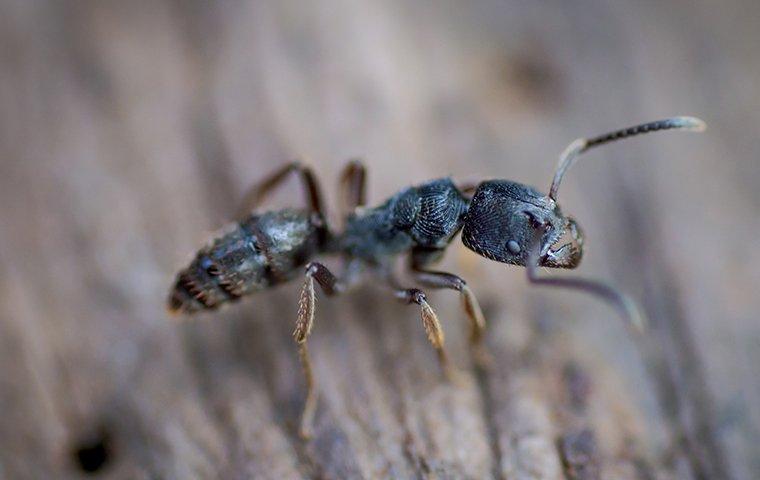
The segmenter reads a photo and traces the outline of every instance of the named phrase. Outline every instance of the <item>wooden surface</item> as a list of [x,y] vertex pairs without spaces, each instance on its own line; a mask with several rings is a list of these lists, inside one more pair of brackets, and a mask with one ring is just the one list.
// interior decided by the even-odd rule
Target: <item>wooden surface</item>
[[[4,0],[0,13],[0,478],[79,478],[83,466],[103,478],[246,478],[751,479],[760,477],[760,300],[760,185],[759,4],[754,0],[722,2],[486,1],[473,2],[325,1],[314,2],[86,1]],[[565,211],[575,215],[587,231],[588,253],[579,273],[611,280],[641,301],[652,319],[648,336],[637,340],[626,331],[612,309],[582,295],[527,288],[523,270],[488,262],[454,245],[442,265],[468,278],[486,311],[493,368],[476,371],[465,347],[465,322],[454,293],[439,292],[429,295],[443,322],[452,359],[465,372],[462,386],[444,382],[414,309],[397,303],[371,282],[342,298],[320,299],[311,346],[321,393],[314,441],[303,443],[294,433],[304,390],[291,337],[299,285],[290,285],[230,309],[183,323],[169,320],[163,307],[172,276],[232,213],[244,189],[290,158],[307,157],[319,172],[334,205],[336,177],[346,158],[362,155],[370,166],[370,199],[375,202],[406,185],[439,176],[517,179],[547,189],[557,155],[573,138],[673,114],[701,115],[711,127],[704,135],[669,134],[628,141],[590,154],[569,174],[560,197]],[[272,205],[301,201],[291,183]]]

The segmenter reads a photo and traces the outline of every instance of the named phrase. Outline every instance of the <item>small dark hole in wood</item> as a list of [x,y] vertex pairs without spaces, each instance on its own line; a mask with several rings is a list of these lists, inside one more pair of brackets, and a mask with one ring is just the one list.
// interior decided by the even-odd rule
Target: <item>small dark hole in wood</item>
[[85,437],[76,443],[72,451],[73,460],[79,469],[83,472],[93,474],[101,471],[109,465],[113,459],[113,447],[110,434],[106,430],[101,430],[95,434]]

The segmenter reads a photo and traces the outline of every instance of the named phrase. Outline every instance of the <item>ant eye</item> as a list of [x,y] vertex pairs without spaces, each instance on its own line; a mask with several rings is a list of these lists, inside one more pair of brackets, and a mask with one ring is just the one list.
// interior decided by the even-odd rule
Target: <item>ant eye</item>
[[519,243],[514,240],[509,240],[507,244],[507,248],[512,254],[516,254],[520,253],[521,249]]

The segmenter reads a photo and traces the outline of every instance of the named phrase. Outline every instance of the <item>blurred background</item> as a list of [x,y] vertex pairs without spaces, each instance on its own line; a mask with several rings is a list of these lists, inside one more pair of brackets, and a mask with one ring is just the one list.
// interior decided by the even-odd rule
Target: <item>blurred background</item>
[[[755,1],[412,1],[75,1],[2,0],[0,8],[0,478],[391,478],[625,478],[748,479],[760,476],[760,326],[758,322],[760,271],[760,136],[760,4]],[[665,133],[619,143],[588,154],[565,178],[560,203],[585,226],[588,250],[579,274],[611,280],[643,304],[652,324],[644,337],[632,336],[611,308],[581,294],[528,288],[523,270],[486,261],[454,242],[442,266],[467,278],[487,312],[493,368],[477,371],[467,353],[465,323],[455,293],[443,291],[429,294],[446,330],[452,359],[465,373],[461,386],[444,382],[414,309],[397,303],[378,286],[366,285],[341,298],[320,299],[311,348],[321,393],[314,440],[300,442],[295,430],[304,392],[292,338],[299,281],[214,314],[179,323],[163,309],[173,274],[234,214],[244,190],[290,159],[306,159],[318,173],[332,205],[336,204],[337,175],[348,158],[363,157],[369,168],[369,200],[375,204],[404,186],[447,175],[460,179],[509,178],[547,189],[559,153],[574,138],[676,114],[697,115],[710,125],[703,135]],[[271,202],[273,208],[302,201],[294,181]]]

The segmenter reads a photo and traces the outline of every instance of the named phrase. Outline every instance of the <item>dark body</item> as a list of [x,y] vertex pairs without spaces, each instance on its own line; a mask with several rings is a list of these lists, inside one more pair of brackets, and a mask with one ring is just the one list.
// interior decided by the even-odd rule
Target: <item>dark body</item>
[[327,234],[323,221],[318,215],[303,209],[287,209],[251,215],[242,221],[232,225],[227,233],[217,238],[208,246],[200,250],[190,265],[179,273],[169,299],[169,310],[190,313],[207,309],[214,309],[227,302],[235,301],[248,294],[274,286],[294,278],[306,262],[323,247]]
[[190,265],[178,274],[169,302],[169,309],[189,313],[218,307],[227,302],[235,301],[248,294],[274,286],[294,278],[311,259],[320,254],[342,254],[348,259],[357,259],[369,266],[386,266],[396,255],[415,250],[421,253],[442,252],[463,226],[469,201],[450,179],[444,178],[405,188],[377,207],[364,209],[360,208],[347,216],[345,230],[339,233],[329,232],[322,215],[305,209],[288,209],[251,215],[231,227],[227,233],[218,237],[207,247],[199,251]]
[[336,240],[338,250],[352,258],[357,258],[372,264],[383,264],[391,256],[416,249],[442,250],[447,246],[462,227],[469,203],[469,201],[448,177],[432,181],[400,191],[380,206],[356,212],[348,216],[345,230]]
[[[593,294],[614,304],[633,326],[641,327],[645,322],[634,302],[606,283],[582,278],[538,276],[538,267],[575,269],[582,259],[584,238],[580,227],[572,217],[563,214],[557,201],[558,191],[563,176],[579,155],[592,147],[640,134],[669,129],[702,130],[705,123],[690,117],[676,117],[630,127],[588,139],[577,139],[563,151],[548,194],[543,194],[535,188],[507,180],[481,181],[471,198],[464,194],[471,188],[459,188],[447,177],[402,190],[377,207],[363,209],[365,170],[360,162],[350,162],[342,174],[345,227],[340,233],[328,229],[317,180],[310,169],[297,163],[290,164],[276,172],[248,194],[241,221],[198,253],[190,265],[179,273],[169,296],[169,310],[189,313],[210,309],[289,280],[302,271],[303,281],[294,333],[308,388],[301,426],[301,434],[307,437],[316,408],[316,393],[307,344],[314,322],[316,282],[327,296],[343,292],[353,278],[354,265],[369,267],[389,285],[397,298],[419,306],[423,326],[444,368],[448,372],[442,327],[423,290],[400,286],[393,275],[392,260],[404,253],[410,253],[409,270],[417,284],[426,288],[447,289],[459,292],[470,327],[470,341],[477,358],[486,358],[480,347],[485,321],[475,296],[461,277],[451,273],[429,270],[428,266],[439,259],[460,229],[464,245],[476,253],[491,260],[526,267],[528,281],[534,284],[576,289]],[[267,194],[291,174],[298,174],[308,198],[308,208],[250,214]],[[312,258],[321,254],[340,254],[346,261],[345,273],[340,277]],[[566,232],[571,237],[569,242],[558,245]]]

